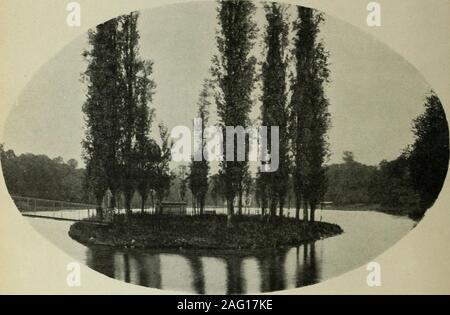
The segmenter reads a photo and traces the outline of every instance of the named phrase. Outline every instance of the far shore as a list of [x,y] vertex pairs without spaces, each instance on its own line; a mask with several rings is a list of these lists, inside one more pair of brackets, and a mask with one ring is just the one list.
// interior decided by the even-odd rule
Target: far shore
[[338,205],[335,204],[327,206],[322,209],[326,210],[349,211],[374,211],[396,216],[406,216],[415,221],[420,221],[423,215],[418,214],[414,211],[405,209],[391,208],[384,207],[379,204],[369,204],[360,203],[356,204]]

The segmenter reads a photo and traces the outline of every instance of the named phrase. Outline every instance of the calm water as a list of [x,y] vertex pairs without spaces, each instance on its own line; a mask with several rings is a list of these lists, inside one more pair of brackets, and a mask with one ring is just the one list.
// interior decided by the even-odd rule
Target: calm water
[[[187,250],[167,252],[154,250],[122,250],[99,247],[86,247],[71,239],[67,233],[71,223],[69,222],[32,218],[27,219],[37,230],[77,260],[86,264],[93,269],[110,277],[130,283],[149,287],[174,290],[191,293],[222,294],[256,293],[273,291],[310,285],[347,272],[368,262],[389,248],[413,228],[415,222],[405,217],[398,217],[376,212],[362,211],[341,211],[323,210],[323,221],[339,224],[345,230],[344,234],[296,247],[277,250],[250,252],[235,252],[213,251],[201,252],[193,250]],[[320,219],[320,210],[317,215]]]

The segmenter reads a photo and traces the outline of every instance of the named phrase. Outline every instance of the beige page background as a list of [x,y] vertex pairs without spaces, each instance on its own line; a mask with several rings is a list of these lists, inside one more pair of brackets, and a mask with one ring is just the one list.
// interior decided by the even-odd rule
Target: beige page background
[[[0,0],[0,143],[7,116],[19,94],[39,68],[71,41],[99,23],[129,11],[188,1],[160,0],[78,0],[82,9],[82,27],[69,28],[66,24],[68,0]],[[447,112],[450,113],[450,43],[448,39],[450,32],[450,0],[380,0],[382,21],[382,27],[368,27],[366,23],[368,0],[348,0],[342,1],[328,0],[283,1],[313,7],[350,23],[381,40],[414,65],[438,94]],[[368,272],[364,266],[340,276],[313,286],[281,292],[292,294],[450,294],[450,180],[448,177],[438,200],[418,226],[394,246],[374,260],[382,265],[382,287],[371,288],[365,283]],[[18,212],[7,191],[1,173],[0,178],[0,293],[7,294],[148,294],[177,293],[135,286],[111,279],[84,266],[81,271],[82,286],[76,289],[66,285],[67,265],[72,259],[36,232]]]

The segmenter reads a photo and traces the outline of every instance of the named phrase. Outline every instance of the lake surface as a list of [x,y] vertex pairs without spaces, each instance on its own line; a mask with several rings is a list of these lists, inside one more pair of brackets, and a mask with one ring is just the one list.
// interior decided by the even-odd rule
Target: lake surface
[[344,273],[367,263],[392,246],[414,227],[415,222],[406,217],[400,217],[372,211],[343,211],[326,210],[317,212],[317,218],[327,222],[339,224],[344,230],[344,234],[296,247],[274,250],[225,252],[225,251],[207,251],[185,250],[174,251],[140,250],[131,249],[125,250],[100,247],[87,247],[73,240],[67,235],[71,222],[37,218],[27,218],[35,229],[78,261],[107,276],[133,284],[155,288],[173,290],[190,293],[209,294],[246,294],[275,291],[314,284]]

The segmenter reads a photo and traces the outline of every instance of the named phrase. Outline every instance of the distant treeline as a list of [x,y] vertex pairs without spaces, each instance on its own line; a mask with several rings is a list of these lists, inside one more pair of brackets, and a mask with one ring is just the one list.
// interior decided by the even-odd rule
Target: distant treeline
[[[391,161],[384,160],[377,166],[371,166],[365,165],[354,160],[351,152],[344,152],[344,163],[329,165],[327,172],[328,187],[324,200],[333,202],[331,208],[350,209],[368,208],[390,212],[408,214],[414,217],[421,217],[426,209],[426,206],[422,212],[420,205],[420,196],[413,183],[410,170],[411,164],[407,153],[403,154],[395,160]],[[433,194],[433,201],[437,197],[438,191]]]
[[3,144],[0,144],[0,152],[4,178],[10,194],[45,199],[57,200],[81,203],[89,202],[84,186],[85,170],[78,168],[78,164],[76,160],[72,159],[66,162],[60,157],[52,159],[45,155],[35,155],[30,153],[18,155],[12,150],[6,150]]
[[418,218],[422,217],[426,210],[432,206],[441,191],[447,173],[449,158],[449,131],[444,110],[439,99],[433,91],[426,99],[424,113],[413,121],[412,128],[415,138],[414,143],[406,148],[398,158],[392,161],[383,160],[378,167],[364,165],[355,161],[352,152],[344,152],[344,164],[332,165],[327,170],[328,189],[324,199],[332,201],[336,205],[369,204],[379,204],[381,210],[399,213],[406,213],[412,217]]

